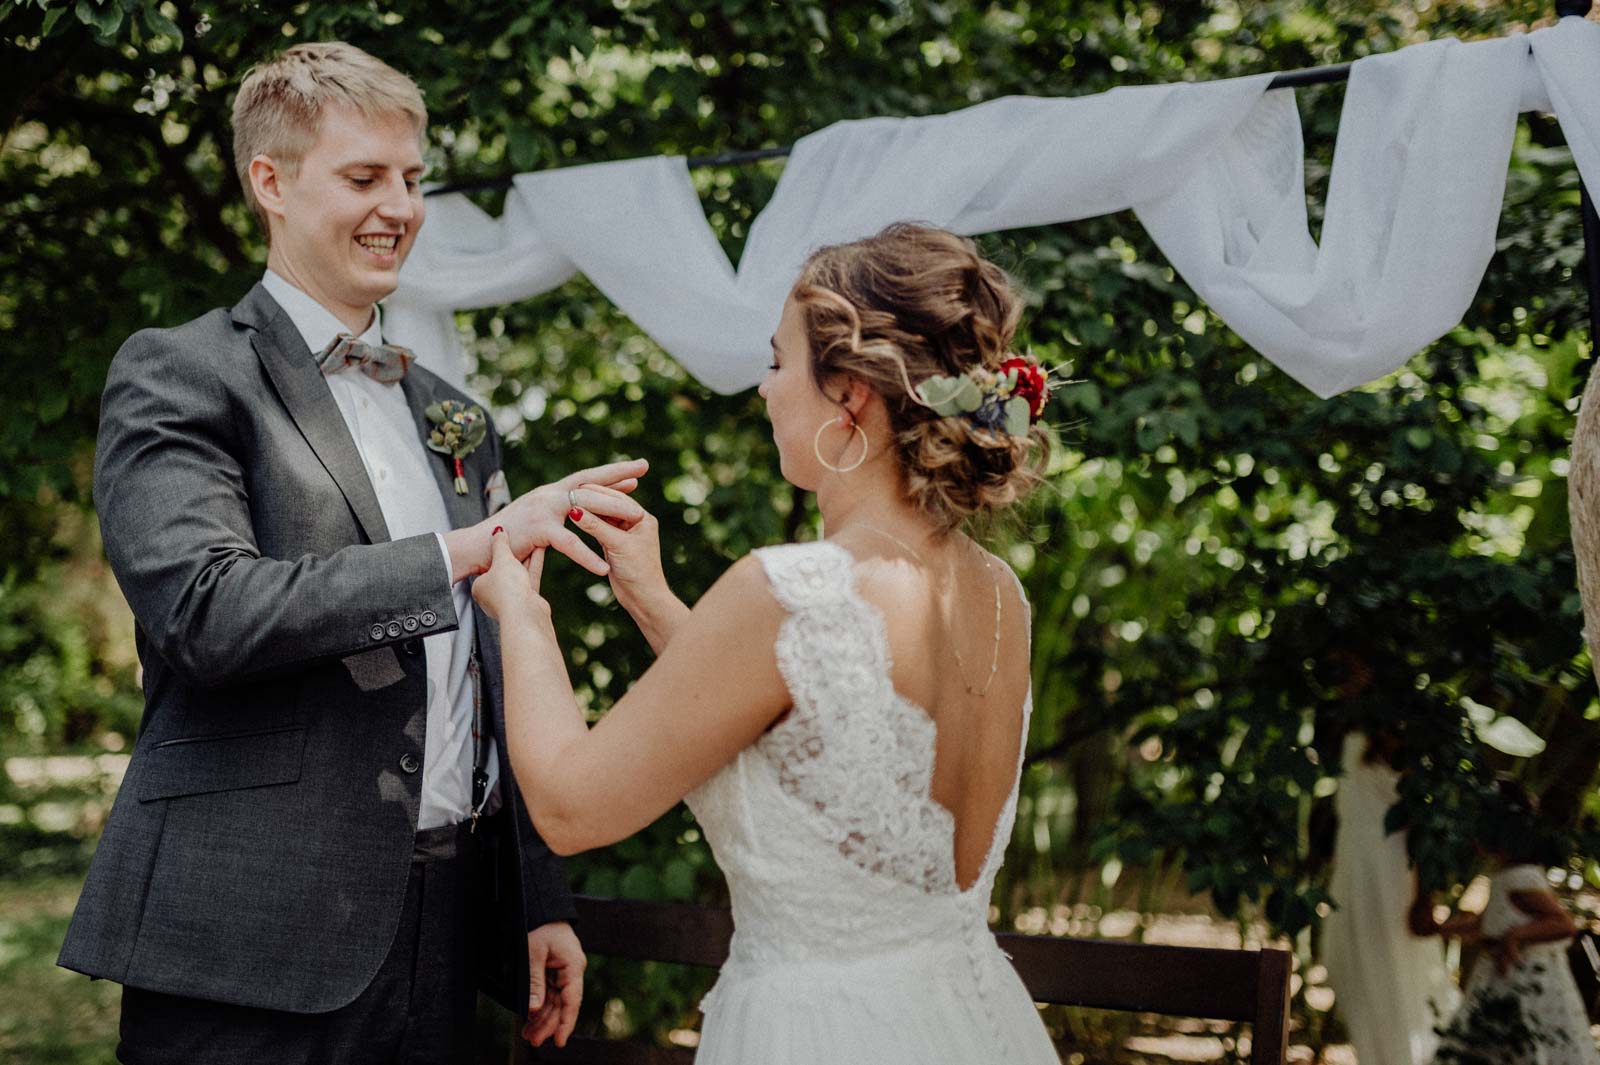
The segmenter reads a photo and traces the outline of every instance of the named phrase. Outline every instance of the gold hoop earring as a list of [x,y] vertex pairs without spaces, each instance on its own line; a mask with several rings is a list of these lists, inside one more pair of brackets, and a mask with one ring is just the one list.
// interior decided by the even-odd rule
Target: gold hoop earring
[[860,435],[863,442],[862,454],[855,462],[847,466],[835,466],[827,461],[820,452],[820,438],[824,431],[831,425],[844,422],[847,416],[842,415],[836,419],[829,419],[820,425],[814,437],[813,446],[814,454],[820,464],[830,471],[838,473],[847,473],[859,467],[866,459],[869,447],[869,442],[863,430],[852,419],[849,424],[852,432]]

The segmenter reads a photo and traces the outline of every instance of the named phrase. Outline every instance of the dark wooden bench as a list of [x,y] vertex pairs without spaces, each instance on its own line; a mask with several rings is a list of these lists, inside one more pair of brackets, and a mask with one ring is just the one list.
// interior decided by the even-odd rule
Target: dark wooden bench
[[[1240,950],[1183,947],[1001,933],[997,938],[1037,1002],[1102,1009],[1248,1022],[1252,1025],[1250,1061],[1255,1065],[1285,1065],[1291,955],[1280,949]],[[725,960],[733,924],[728,910],[683,904],[630,901],[580,897],[577,930],[589,953],[623,958],[716,967]],[[574,1037],[562,1051],[550,1046],[535,1050],[519,1040],[519,1062],[558,1062],[567,1065],[690,1065],[695,1053],[692,1049]]]

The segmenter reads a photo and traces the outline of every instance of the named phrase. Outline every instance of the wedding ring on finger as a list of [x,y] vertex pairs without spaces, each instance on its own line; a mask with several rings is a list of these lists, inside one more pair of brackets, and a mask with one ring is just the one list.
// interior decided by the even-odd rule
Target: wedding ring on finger
[[568,495],[569,509],[579,509],[575,499],[575,490],[568,490]]

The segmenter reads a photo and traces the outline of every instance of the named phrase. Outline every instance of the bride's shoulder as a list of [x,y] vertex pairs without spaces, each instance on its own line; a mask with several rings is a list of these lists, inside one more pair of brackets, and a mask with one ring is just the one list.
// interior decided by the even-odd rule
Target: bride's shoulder
[[786,609],[794,611],[835,602],[841,597],[849,594],[853,580],[853,560],[846,550],[827,540],[779,544],[755,550],[746,558],[754,560],[773,594]]
[[694,606],[693,613],[714,618],[717,626],[733,626],[740,629],[762,627],[770,620],[774,625],[780,622],[787,611],[771,585],[756,551],[736,560],[712,585]]
[[746,558],[755,558],[766,570],[781,569],[792,566],[819,566],[848,564],[852,558],[846,550],[831,540],[821,540],[789,542],[757,548]]

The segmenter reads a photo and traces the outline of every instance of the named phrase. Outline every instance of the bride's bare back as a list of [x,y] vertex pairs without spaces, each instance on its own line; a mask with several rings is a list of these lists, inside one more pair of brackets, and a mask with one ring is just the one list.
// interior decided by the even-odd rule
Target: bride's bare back
[[[879,541],[869,532],[839,538],[857,559],[856,576],[859,595],[883,614],[893,666],[892,679],[896,692],[925,711],[935,724],[937,739],[931,797],[952,814],[955,824],[955,872],[963,891],[977,880],[991,843],[994,827],[1015,783],[1030,670],[1027,614],[1016,584],[1005,564],[957,535],[939,553],[923,552],[914,560],[901,545]],[[1000,601],[998,656],[995,643],[997,587]]]

